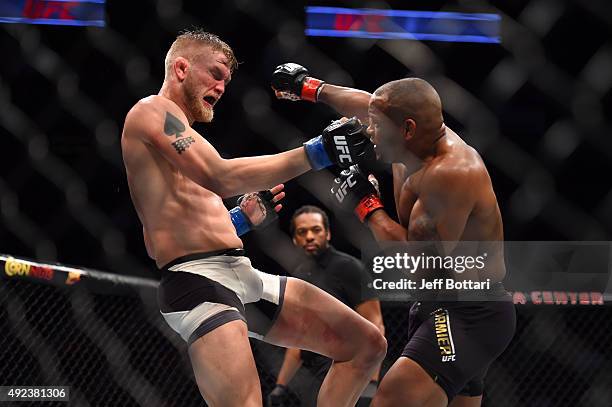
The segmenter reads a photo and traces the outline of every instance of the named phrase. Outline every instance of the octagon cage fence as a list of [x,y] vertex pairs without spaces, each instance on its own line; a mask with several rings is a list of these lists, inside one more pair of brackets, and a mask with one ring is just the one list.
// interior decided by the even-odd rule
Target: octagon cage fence
[[[70,387],[70,405],[81,406],[107,405],[148,406],[204,406],[194,380],[184,342],[163,321],[156,304],[156,280],[115,274],[54,264],[43,264],[7,256],[0,256],[3,278],[0,282],[0,375],[3,383],[24,386],[62,385]],[[492,366],[486,380],[483,406],[609,406],[612,399],[612,345],[612,308],[609,303],[593,304],[583,299],[564,305],[529,302],[517,305],[517,333],[506,351]],[[404,345],[407,327],[408,304],[383,301],[382,306],[389,351],[383,365],[383,373],[397,359]],[[251,339],[264,397],[272,389],[283,357],[284,349]]]

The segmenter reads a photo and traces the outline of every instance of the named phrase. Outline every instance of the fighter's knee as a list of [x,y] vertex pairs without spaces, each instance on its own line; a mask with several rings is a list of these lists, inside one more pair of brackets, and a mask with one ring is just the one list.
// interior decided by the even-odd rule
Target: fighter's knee
[[382,362],[382,361],[386,355],[387,349],[387,341],[380,331],[372,325],[365,331],[360,351],[364,362],[369,365],[377,365]]
[[374,356],[377,364],[381,362],[385,358],[387,351],[387,340],[381,332],[377,330],[376,334],[372,336],[371,345],[373,349]]

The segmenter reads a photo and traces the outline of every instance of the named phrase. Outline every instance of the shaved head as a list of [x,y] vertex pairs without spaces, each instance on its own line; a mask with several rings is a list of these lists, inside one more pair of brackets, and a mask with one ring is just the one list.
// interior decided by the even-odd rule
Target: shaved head
[[433,146],[445,133],[445,126],[443,120],[441,101],[435,89],[427,81],[417,78],[407,78],[386,83],[376,90],[370,99],[368,109],[369,126],[367,131],[375,146],[375,150],[379,159],[386,162],[404,162],[408,156],[424,157],[431,153]]
[[435,89],[426,81],[418,78],[406,78],[387,83],[376,90],[372,101],[373,107],[389,118],[397,125],[402,126],[405,119],[413,119],[422,130],[427,131],[432,131],[440,128],[443,121],[441,101],[439,96]]

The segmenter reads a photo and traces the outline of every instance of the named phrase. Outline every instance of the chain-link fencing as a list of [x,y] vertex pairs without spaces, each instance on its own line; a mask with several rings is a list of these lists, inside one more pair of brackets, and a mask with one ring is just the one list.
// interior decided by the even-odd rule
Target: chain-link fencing
[[[165,324],[157,309],[155,280],[127,279],[98,272],[89,272],[79,277],[51,266],[44,275],[39,268],[0,280],[0,376],[2,385],[39,386],[59,385],[70,386],[70,406],[193,406],[204,405],[194,380],[184,342]],[[612,397],[612,308],[608,302],[603,305],[517,305],[518,323],[515,337],[503,355],[492,365],[486,380],[484,406],[507,407],[526,406],[571,406],[608,407]],[[384,302],[382,308],[389,348],[381,371],[386,371],[402,352],[407,334],[408,303]],[[253,339],[252,344],[264,396],[273,389],[285,350]],[[11,271],[25,270],[24,266],[16,267],[14,259]]]

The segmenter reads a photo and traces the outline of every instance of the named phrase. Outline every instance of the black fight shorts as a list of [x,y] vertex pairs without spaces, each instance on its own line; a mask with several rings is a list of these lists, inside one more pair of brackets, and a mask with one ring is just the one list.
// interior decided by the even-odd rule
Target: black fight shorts
[[490,365],[507,347],[514,335],[516,327],[516,315],[514,305],[510,296],[505,294],[496,301],[432,302],[415,302],[410,309],[408,342],[400,356],[408,357],[418,363],[446,393],[449,403],[456,395],[477,396],[482,395],[485,376]]

